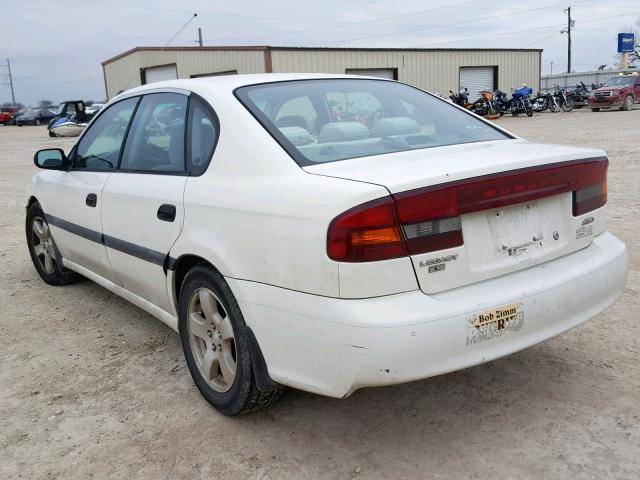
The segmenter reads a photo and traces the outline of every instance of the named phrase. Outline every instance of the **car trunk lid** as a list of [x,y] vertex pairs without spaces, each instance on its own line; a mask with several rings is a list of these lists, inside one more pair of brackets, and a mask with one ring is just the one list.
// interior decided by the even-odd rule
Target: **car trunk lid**
[[602,151],[578,148],[535,144],[517,140],[451,146],[355,159],[305,167],[309,173],[331,176],[381,185],[387,188],[394,198],[398,216],[421,289],[428,294],[443,291],[536,265],[588,246],[594,236],[604,230],[604,213],[602,208],[587,208],[601,200],[602,190],[598,178],[606,174],[606,160]]

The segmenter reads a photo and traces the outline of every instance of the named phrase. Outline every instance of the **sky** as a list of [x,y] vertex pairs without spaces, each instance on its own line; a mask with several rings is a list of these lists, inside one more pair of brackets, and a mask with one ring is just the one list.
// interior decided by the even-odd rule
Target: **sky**
[[[501,0],[324,0],[238,0],[234,1],[198,0],[171,1],[167,0],[0,0],[0,65],[10,58],[16,100],[29,106],[45,99],[57,102],[68,99],[104,100],[105,94],[101,62],[135,46],[175,46],[195,46],[198,27],[202,27],[204,46],[240,45],[425,48],[543,48],[543,73],[566,71],[567,35],[560,33],[567,23],[565,8],[570,5],[574,21],[572,71],[591,70],[602,64],[614,65],[617,33],[629,30],[640,16],[640,3],[636,0],[595,0],[518,2]],[[11,100],[5,66],[0,68],[0,103]]]

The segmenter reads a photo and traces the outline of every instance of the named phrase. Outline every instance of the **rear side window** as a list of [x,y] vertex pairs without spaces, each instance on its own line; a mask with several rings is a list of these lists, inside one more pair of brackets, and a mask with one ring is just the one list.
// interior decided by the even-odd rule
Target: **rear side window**
[[364,79],[320,79],[269,83],[238,88],[235,93],[238,98],[293,158],[302,166],[366,156],[449,145],[512,138],[490,124],[444,101],[413,87],[396,82]]
[[219,134],[219,123],[214,111],[207,103],[196,96],[192,95],[189,105],[188,130],[187,137],[187,168],[192,175],[200,175],[205,171],[212,157]]
[[100,115],[84,134],[78,145],[73,163],[73,168],[96,170],[110,170],[116,168],[121,147],[132,116],[139,99],[137,96],[116,103],[111,106]]
[[146,95],[142,98],[127,138],[121,162],[120,169],[129,171],[150,172],[184,173],[186,169],[185,162],[185,123],[187,112],[188,97],[182,94],[174,93],[155,93]]

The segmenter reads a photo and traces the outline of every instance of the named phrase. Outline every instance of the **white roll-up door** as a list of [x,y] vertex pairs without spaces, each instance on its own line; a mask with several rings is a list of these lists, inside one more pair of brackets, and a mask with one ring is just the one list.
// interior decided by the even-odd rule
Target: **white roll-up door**
[[153,67],[149,67],[145,68],[144,72],[145,76],[145,80],[147,84],[159,81],[170,80],[177,79],[177,73],[176,64],[168,65]]
[[459,80],[460,78],[460,89],[467,88],[469,92],[469,101],[473,102],[479,98],[480,96],[479,92],[486,89],[493,90],[494,86],[494,67],[488,66],[490,67],[460,67]]
[[395,69],[346,69],[344,73],[351,75],[358,75],[376,77],[393,80],[395,79]]

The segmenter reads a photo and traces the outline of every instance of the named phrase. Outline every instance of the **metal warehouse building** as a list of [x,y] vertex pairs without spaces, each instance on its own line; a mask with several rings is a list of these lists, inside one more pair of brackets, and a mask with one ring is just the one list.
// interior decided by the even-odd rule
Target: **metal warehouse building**
[[111,98],[119,92],[139,85],[161,80],[233,74],[284,72],[314,73],[361,74],[395,79],[434,92],[445,94],[451,89],[455,91],[463,87],[468,87],[472,99],[476,98],[479,90],[489,88],[507,91],[524,83],[537,90],[540,86],[541,50],[537,49],[397,49],[375,48],[308,48],[256,46],[226,47],[137,47],[102,62],[107,98]]

